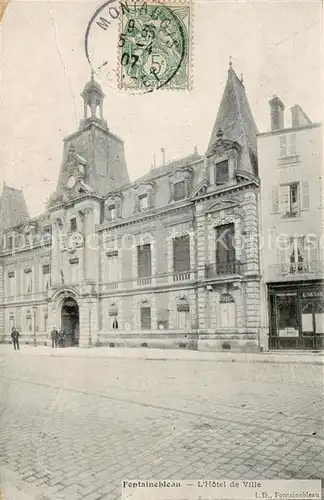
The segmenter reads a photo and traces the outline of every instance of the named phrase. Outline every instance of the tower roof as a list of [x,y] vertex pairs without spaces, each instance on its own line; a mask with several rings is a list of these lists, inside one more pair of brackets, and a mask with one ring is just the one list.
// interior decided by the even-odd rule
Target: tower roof
[[10,187],[5,184],[4,183],[2,191],[0,194],[0,230],[4,230],[14,226],[24,221],[29,219],[29,215],[24,195],[22,191],[18,189]]
[[94,73],[92,70],[91,74],[91,78],[89,82],[87,82],[82,93],[81,92],[81,96],[83,96],[90,93],[90,92],[94,90],[95,91],[102,95],[104,98],[104,94],[102,89],[99,83],[95,81],[94,77]]
[[257,141],[256,136],[258,132],[251,110],[245,91],[243,83],[236,74],[230,61],[230,66],[228,72],[228,77],[213,129],[208,146],[207,153],[208,154],[219,138],[219,132],[222,132],[223,138],[238,142],[242,148],[242,163],[247,170],[253,173],[253,162],[252,157],[256,157],[257,151]]

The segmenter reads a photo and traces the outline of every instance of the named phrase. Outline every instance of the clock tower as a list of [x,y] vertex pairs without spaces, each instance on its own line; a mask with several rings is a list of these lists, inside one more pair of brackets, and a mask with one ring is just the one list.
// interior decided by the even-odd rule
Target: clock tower
[[85,86],[81,94],[83,102],[83,117],[80,121],[79,130],[64,139],[63,158],[56,191],[52,195],[49,201],[49,208],[64,202],[69,202],[73,199],[88,193],[93,193],[101,197],[115,190],[128,183],[129,179],[124,152],[124,143],[120,138],[111,132],[104,117],[104,94],[100,85],[96,82],[92,73],[90,81]]

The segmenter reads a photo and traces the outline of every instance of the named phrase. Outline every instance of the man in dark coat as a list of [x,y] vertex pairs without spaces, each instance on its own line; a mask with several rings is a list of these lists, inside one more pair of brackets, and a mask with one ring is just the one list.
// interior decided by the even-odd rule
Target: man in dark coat
[[63,329],[62,328],[59,332],[58,336],[59,346],[61,347],[65,347],[65,333]]
[[18,331],[15,327],[12,327],[11,337],[13,342],[14,348],[14,350],[18,349],[19,351],[19,335],[20,335]]
[[58,336],[59,334],[57,330],[54,326],[51,332],[52,344],[52,348],[57,347],[58,345]]

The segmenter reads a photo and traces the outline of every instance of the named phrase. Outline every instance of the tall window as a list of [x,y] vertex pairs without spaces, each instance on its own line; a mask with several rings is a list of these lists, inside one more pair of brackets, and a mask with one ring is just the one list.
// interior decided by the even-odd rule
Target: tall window
[[141,303],[140,312],[141,329],[143,330],[147,330],[151,329],[151,308],[149,302],[145,301]]
[[137,249],[137,257],[138,273],[138,277],[141,278],[149,277],[152,275],[151,258],[151,245],[149,244],[143,244],[145,245],[138,246]]
[[13,246],[13,236],[9,236],[7,242],[7,248],[8,250],[12,250]]
[[118,250],[113,250],[108,252],[107,253],[107,281],[110,282],[114,282],[114,283],[119,281],[119,257]]
[[236,272],[235,255],[235,244],[234,239],[235,233],[234,222],[229,224],[223,225],[216,227],[216,268],[218,274],[232,274]]
[[290,261],[290,273],[294,273],[306,271],[306,264],[305,243],[304,238],[290,238],[290,253],[289,257]]
[[174,273],[181,273],[190,271],[190,237],[188,234],[178,237],[173,238],[173,263]]
[[70,219],[70,231],[72,232],[76,232],[77,230],[77,220],[75,217]]
[[15,272],[13,271],[9,272],[8,271],[7,286],[7,291],[6,295],[9,296],[14,296],[16,293],[16,286]]
[[215,177],[216,185],[221,185],[229,181],[229,173],[228,160],[225,160],[220,162],[215,165]]
[[31,269],[27,269],[29,270],[25,270],[25,275],[24,273],[25,281],[25,285],[24,289],[25,293],[32,293],[32,273]]
[[176,182],[174,185],[174,200],[177,201],[181,200],[185,198],[185,182],[183,181],[179,182]]
[[148,198],[147,194],[144,194],[139,196],[139,207],[141,212],[147,210],[148,208]]
[[79,260],[78,258],[74,258],[70,260],[71,278],[71,282],[74,284],[78,283],[79,279]]
[[49,264],[45,264],[42,268],[43,286],[43,290],[47,290],[50,288],[51,284],[51,269]]

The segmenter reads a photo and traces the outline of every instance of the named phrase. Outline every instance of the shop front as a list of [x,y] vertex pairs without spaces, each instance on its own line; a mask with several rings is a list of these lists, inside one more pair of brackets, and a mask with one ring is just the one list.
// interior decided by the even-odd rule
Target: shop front
[[281,349],[324,350],[324,281],[319,281],[305,282],[275,283],[267,285],[268,295],[269,319],[269,349]]

